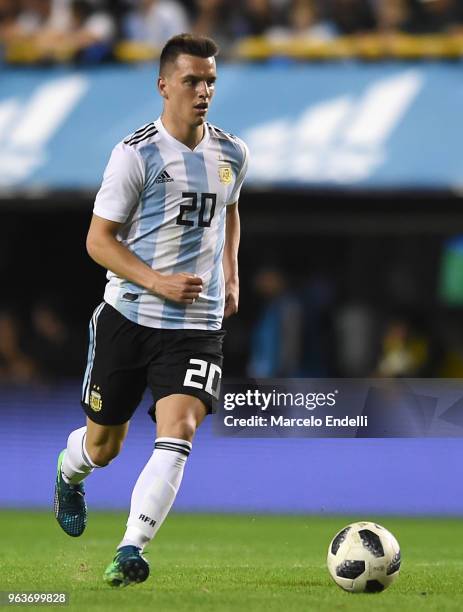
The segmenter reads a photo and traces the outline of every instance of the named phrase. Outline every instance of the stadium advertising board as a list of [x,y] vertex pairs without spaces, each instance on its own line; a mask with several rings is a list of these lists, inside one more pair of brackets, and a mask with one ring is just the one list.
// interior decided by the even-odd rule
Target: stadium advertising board
[[[220,82],[209,121],[229,127],[249,144],[251,155],[247,186],[257,188],[314,186],[376,188],[422,188],[459,189],[463,182],[463,168],[458,152],[463,135],[460,117],[461,68],[456,64],[333,64],[323,65],[225,65],[221,67]],[[0,189],[9,191],[17,189],[73,189],[96,190],[111,149],[122,138],[160,114],[161,102],[154,89],[157,65],[143,65],[135,69],[124,67],[71,71],[65,69],[5,71],[0,86],[0,138],[2,145],[0,169]]]

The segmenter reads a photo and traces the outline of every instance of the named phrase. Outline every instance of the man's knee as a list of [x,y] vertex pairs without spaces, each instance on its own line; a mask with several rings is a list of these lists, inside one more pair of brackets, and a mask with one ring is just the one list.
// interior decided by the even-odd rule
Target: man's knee
[[162,428],[158,427],[157,433],[158,437],[171,437],[189,441],[192,441],[197,427],[195,419],[191,417],[176,420],[175,422],[166,423]]
[[160,399],[156,405],[157,437],[172,437],[189,441],[191,442],[198,427],[204,418],[207,411],[206,407],[201,400],[184,395],[176,394]]
[[85,444],[87,453],[92,461],[99,466],[106,466],[120,453],[128,428],[128,423],[118,426],[104,426],[96,424],[87,419],[87,431]]

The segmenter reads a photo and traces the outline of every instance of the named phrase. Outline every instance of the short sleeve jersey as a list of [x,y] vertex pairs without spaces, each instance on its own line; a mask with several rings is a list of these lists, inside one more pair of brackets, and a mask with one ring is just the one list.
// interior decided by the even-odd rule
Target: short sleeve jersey
[[193,305],[183,305],[162,298],[108,271],[104,299],[130,320],[148,327],[174,329],[220,329],[224,310],[224,283],[222,260],[225,238],[226,206],[237,202],[248,165],[248,148],[242,140],[206,123],[202,140],[193,151],[169,134],[159,118],[156,122],[145,125],[115,146],[105,171],[102,184],[95,201],[94,214],[105,219],[122,223],[117,239],[149,266],[165,275],[181,272],[195,273],[203,279],[203,291]]

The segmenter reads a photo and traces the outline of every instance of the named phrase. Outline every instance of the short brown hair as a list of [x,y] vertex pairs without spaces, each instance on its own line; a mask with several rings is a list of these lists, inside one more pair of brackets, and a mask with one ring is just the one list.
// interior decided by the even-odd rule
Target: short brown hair
[[162,50],[160,57],[159,73],[162,74],[165,68],[166,64],[175,62],[178,56],[182,54],[192,55],[203,58],[214,57],[219,53],[219,48],[215,41],[207,37],[183,33],[169,39]]

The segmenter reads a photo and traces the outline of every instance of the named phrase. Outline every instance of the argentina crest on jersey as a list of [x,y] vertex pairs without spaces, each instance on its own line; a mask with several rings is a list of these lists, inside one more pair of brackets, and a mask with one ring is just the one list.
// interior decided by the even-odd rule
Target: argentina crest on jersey
[[233,179],[233,175],[231,165],[227,163],[223,163],[221,164],[219,163],[218,169],[220,182],[227,185],[231,184],[231,183]]

